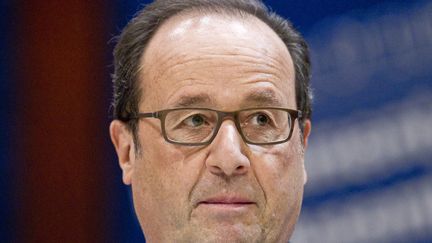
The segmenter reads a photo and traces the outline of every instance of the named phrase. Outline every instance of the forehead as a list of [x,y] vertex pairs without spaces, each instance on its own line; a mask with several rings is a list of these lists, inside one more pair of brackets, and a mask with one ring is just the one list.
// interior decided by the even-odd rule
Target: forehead
[[200,85],[204,87],[219,85],[234,88],[245,85],[249,88],[253,88],[255,82],[257,87],[263,86],[286,92],[282,96],[294,96],[294,70],[291,57],[285,45],[273,30],[260,20],[252,16],[236,16],[217,14],[202,14],[193,12],[186,14],[174,16],[161,25],[147,46],[140,64],[140,80],[146,99],[155,92],[160,97],[153,97],[161,103],[167,103],[162,97],[169,97],[186,86],[193,86],[195,90]]
[[[272,29],[256,17],[249,15],[240,15],[216,13],[205,13],[192,12],[176,15],[170,18],[159,27],[149,44],[149,46],[156,43],[165,45],[176,44],[175,47],[179,48],[179,42],[184,42],[185,47],[191,46],[197,42],[202,46],[218,44],[236,44],[231,42],[234,40],[241,42],[245,40],[255,40],[254,44],[254,48],[259,49],[271,50],[273,48],[280,48],[279,51],[283,50],[287,51],[282,41]],[[148,47],[146,51],[151,52],[155,48]],[[249,43],[242,43],[244,47]],[[213,38],[206,38],[210,36]]]

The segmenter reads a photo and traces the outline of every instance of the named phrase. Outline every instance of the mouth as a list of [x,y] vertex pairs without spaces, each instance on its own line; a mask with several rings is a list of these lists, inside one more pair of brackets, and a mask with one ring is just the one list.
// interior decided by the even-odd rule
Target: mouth
[[231,222],[232,219],[234,223],[241,218],[250,216],[257,213],[258,205],[256,201],[247,196],[237,195],[224,194],[222,195],[217,195],[206,198],[200,201],[196,204],[196,208],[195,214],[204,216],[206,220],[210,219],[215,220],[218,222]]
[[227,208],[231,207],[233,208],[242,207],[254,205],[256,204],[255,202],[247,198],[230,196],[219,196],[217,197],[212,197],[199,202],[199,206],[206,206],[225,207]]

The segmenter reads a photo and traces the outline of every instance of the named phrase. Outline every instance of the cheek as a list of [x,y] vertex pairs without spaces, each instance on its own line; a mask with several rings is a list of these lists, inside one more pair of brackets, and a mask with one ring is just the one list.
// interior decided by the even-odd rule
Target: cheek
[[136,196],[141,201],[135,203],[141,207],[136,210],[142,212],[142,218],[150,217],[155,218],[159,218],[163,221],[172,223],[174,227],[178,227],[186,220],[191,208],[189,201],[189,195],[199,176],[200,169],[199,157],[193,153],[188,153],[183,148],[167,143],[163,138],[159,138],[149,133],[149,137],[156,138],[150,141],[141,138],[142,154],[140,159],[136,161],[136,165],[134,169],[134,176],[132,184],[134,188],[134,201]]
[[303,156],[297,150],[286,144],[283,144],[266,150],[262,149],[258,149],[252,150],[254,155],[253,166],[254,172],[259,183],[265,195],[265,207],[261,217],[264,230],[270,232],[285,232],[290,235],[298,218],[300,211],[303,192]]
[[191,163],[187,162],[185,155],[180,151],[167,145],[159,146],[153,145],[151,146],[143,147],[142,158],[137,165],[136,177],[141,177],[135,179],[142,180],[148,186],[147,191],[152,194],[151,196],[160,200],[171,202],[173,197],[180,198],[186,194],[188,189],[191,188],[194,182],[195,175],[193,174],[193,170],[187,169]]
[[289,144],[280,144],[282,145],[277,145],[270,148],[252,148],[252,156],[253,166],[256,172],[257,177],[261,177],[267,181],[273,183],[284,183],[287,181],[293,182],[298,178],[302,177],[303,161],[303,157],[302,153],[297,150],[294,146],[289,146]]
[[303,189],[303,155],[299,151],[288,144],[283,144],[266,150],[262,149],[258,149],[253,152],[254,156],[253,161],[255,174],[266,196],[268,206],[272,209],[287,206],[293,206],[301,200]]

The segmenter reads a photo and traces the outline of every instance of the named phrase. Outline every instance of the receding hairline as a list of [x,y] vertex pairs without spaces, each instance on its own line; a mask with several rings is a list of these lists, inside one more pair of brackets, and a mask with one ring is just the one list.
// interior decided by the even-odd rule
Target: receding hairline
[[147,50],[149,45],[157,34],[164,28],[166,27],[167,23],[177,20],[177,21],[182,20],[206,17],[221,17],[227,20],[236,20],[253,23],[253,22],[260,23],[260,25],[255,26],[260,29],[263,27],[269,30],[272,34],[282,45],[289,54],[291,54],[287,46],[282,39],[278,33],[267,23],[257,16],[242,9],[229,9],[225,7],[217,6],[209,5],[211,6],[204,5],[206,6],[201,6],[191,7],[183,10],[172,15],[158,23],[156,27],[142,50],[140,60],[142,59]]
[[[143,80],[143,70],[145,66],[145,57],[149,47],[151,47],[155,37],[160,38],[159,33],[166,28],[171,28],[174,26],[167,27],[168,24],[172,24],[174,20],[177,24],[184,20],[191,19],[199,19],[205,17],[214,17],[229,21],[232,20],[237,20],[250,26],[254,26],[259,31],[265,29],[266,34],[269,34],[268,39],[273,39],[273,44],[277,43],[277,48],[282,48],[285,53],[277,52],[281,62],[290,65],[292,71],[294,86],[295,84],[295,72],[294,61],[290,51],[284,42],[275,30],[270,26],[258,17],[240,9],[231,10],[231,9],[220,8],[219,11],[213,12],[211,7],[206,6],[202,8],[191,8],[184,10],[169,17],[159,24],[146,44],[142,51],[138,66],[137,74],[138,80],[142,80],[139,84],[140,86],[149,80]],[[145,89],[141,89],[141,98],[145,97]],[[139,103],[140,103],[144,100],[141,99]],[[286,57],[282,56],[286,54],[287,55]],[[260,23],[255,25],[254,23]]]

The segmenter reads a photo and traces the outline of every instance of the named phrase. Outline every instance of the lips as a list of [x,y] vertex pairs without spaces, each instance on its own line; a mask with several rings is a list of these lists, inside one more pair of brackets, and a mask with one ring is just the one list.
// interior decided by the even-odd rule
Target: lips
[[259,206],[258,202],[253,194],[246,191],[242,191],[246,193],[239,193],[227,192],[226,190],[222,190],[224,191],[213,194],[202,195],[196,202],[194,209],[192,212],[192,216],[200,217],[204,217],[205,220],[213,220],[220,223],[224,222],[230,224],[236,223],[241,218],[245,219],[254,215],[258,214]]
[[228,222],[232,223],[236,222],[240,218],[245,217],[249,217],[253,213],[254,213],[258,206],[256,202],[249,197],[243,196],[222,194],[217,196],[212,196],[200,201],[196,206],[194,215],[199,215],[204,216],[207,220],[210,219],[215,220],[218,222]]
[[232,206],[244,206],[254,204],[256,203],[252,200],[251,200],[246,197],[227,195],[220,195],[222,196],[218,196],[210,197],[204,200],[199,202],[199,204],[203,205],[207,205]]

